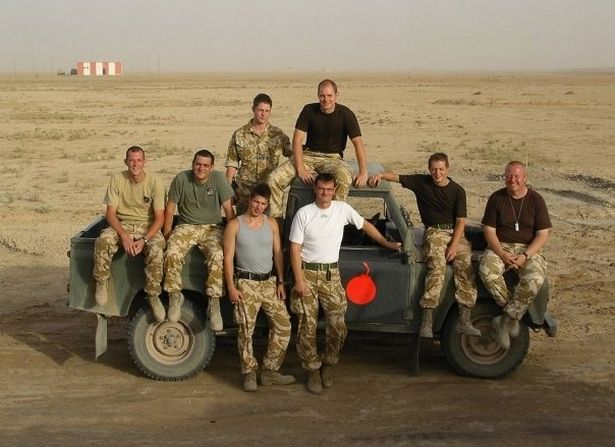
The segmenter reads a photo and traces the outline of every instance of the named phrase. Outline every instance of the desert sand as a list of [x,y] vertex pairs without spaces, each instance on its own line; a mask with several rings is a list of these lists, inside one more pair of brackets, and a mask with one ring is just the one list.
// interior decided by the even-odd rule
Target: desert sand
[[[470,221],[480,221],[487,196],[501,185],[504,163],[515,158],[528,164],[530,184],[546,198],[554,227],[545,252],[549,263],[552,294],[549,307],[560,323],[557,338],[532,333],[529,355],[518,371],[498,382],[459,378],[446,365],[435,342],[424,344],[420,376],[407,375],[403,338],[349,338],[336,377],[336,386],[320,397],[309,396],[300,385],[249,394],[242,392],[234,340],[220,338],[211,366],[196,378],[180,383],[158,383],[141,376],[126,352],[126,320],[112,320],[108,353],[94,363],[95,315],[66,308],[69,238],[103,212],[102,198],[109,175],[121,169],[125,148],[136,143],[147,149],[148,170],[162,176],[167,184],[179,170],[189,168],[192,155],[201,146],[214,150],[217,168],[222,170],[230,134],[251,117],[251,99],[261,91],[273,96],[272,122],[290,134],[302,105],[316,100],[316,84],[326,74],[126,76],[119,78],[88,78],[44,76],[0,76],[0,303],[0,421],[0,445],[194,445],[307,445],[476,445],[609,445],[615,434],[615,305],[612,298],[615,285],[615,74],[578,72],[514,74],[327,74],[340,83],[340,102],[354,109],[361,124],[369,160],[400,172],[425,172],[427,157],[436,150],[450,154],[452,178],[467,188]],[[413,195],[398,188],[398,196],[419,223]],[[291,345],[286,368],[301,377],[300,365]],[[355,158],[351,146],[346,158]]]

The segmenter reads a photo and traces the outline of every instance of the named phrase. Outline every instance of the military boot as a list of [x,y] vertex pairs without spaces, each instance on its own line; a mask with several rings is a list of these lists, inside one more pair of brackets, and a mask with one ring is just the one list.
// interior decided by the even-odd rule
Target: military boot
[[461,305],[459,307],[459,319],[456,326],[455,331],[460,334],[463,334],[471,336],[481,336],[481,332],[476,328],[472,325],[471,318],[471,309],[465,306]]
[[106,306],[108,299],[108,280],[103,280],[101,281],[96,281],[95,296],[95,300],[97,305],[102,306]]
[[424,308],[423,311],[422,320],[420,328],[420,337],[425,338],[433,338],[433,333],[432,329],[433,323],[433,309]]
[[221,316],[220,307],[220,298],[211,297],[209,301],[208,312],[208,317],[209,315],[211,329],[214,331],[221,331],[223,328],[223,321]]
[[160,323],[164,321],[166,317],[165,309],[159,297],[151,295],[147,298],[150,306],[152,310],[155,320]]
[[274,385],[287,385],[291,384],[295,382],[295,377],[291,375],[283,375],[277,371],[269,370],[262,370],[260,376],[260,381],[261,385],[265,386]]
[[257,383],[256,372],[252,371],[244,375],[243,389],[248,392],[257,391]]
[[496,334],[496,338],[498,342],[502,349],[507,350],[510,348],[510,330],[513,324],[513,321],[508,315],[504,314],[504,315],[496,317],[492,319],[492,326],[495,330]]
[[320,369],[316,370],[309,370],[308,372],[307,387],[308,391],[314,394],[321,394],[323,391]]
[[184,301],[184,297],[182,293],[178,291],[169,293],[169,299],[168,318],[169,322],[174,323],[178,322],[181,316],[181,308]]
[[323,364],[321,368],[321,378],[322,386],[325,388],[329,388],[333,386],[333,365]]

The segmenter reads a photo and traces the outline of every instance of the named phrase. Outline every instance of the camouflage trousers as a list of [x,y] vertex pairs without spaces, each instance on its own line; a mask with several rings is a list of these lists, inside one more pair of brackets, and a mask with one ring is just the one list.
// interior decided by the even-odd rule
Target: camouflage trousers
[[[151,238],[143,249],[145,268],[144,267],[145,281],[144,291],[149,296],[159,296],[161,292],[161,284],[163,277],[163,263],[164,259],[165,239],[159,231],[155,236]],[[95,241],[93,278],[97,281],[107,281],[110,277],[110,269],[113,256],[119,250],[121,242],[120,237],[112,227],[106,227]],[[123,229],[133,236],[134,239],[144,238],[149,228],[149,224],[122,224]]]
[[239,215],[246,213],[248,209],[250,192],[252,187],[255,185],[251,184],[244,184],[236,183],[235,196],[236,214]]
[[[427,269],[424,294],[419,304],[423,308],[433,309],[438,306],[445,279],[447,262],[445,256],[445,252],[452,238],[453,230],[448,230],[433,228],[426,228],[423,249]],[[454,284],[455,282],[455,299],[461,305],[471,308],[475,305],[477,297],[477,290],[475,282],[475,276],[471,261],[471,247],[464,235],[460,240],[457,253],[452,262]]]
[[[308,291],[306,295],[300,298],[294,292],[291,297],[291,309],[298,317],[297,342],[297,352],[302,362],[302,368],[309,370],[318,370],[323,363],[333,365],[338,363],[340,352],[347,334],[345,315],[347,307],[345,292],[342,286],[339,269],[330,269],[331,278],[327,280],[327,270],[317,271],[302,269]],[[317,329],[319,305],[323,308],[326,320],[326,338],[324,352],[322,356],[317,353]]]
[[[522,318],[531,303],[538,293],[544,282],[547,274],[547,263],[545,258],[539,253],[534,254],[517,272],[520,281],[512,293],[507,287],[503,275],[505,271],[505,265],[498,255],[493,251],[487,248],[481,256],[479,268],[479,273],[482,281],[495,300],[511,318],[518,320]],[[518,243],[502,243],[502,248],[509,253],[520,254],[527,250],[527,245]]]
[[[327,154],[308,151],[303,151],[303,163],[308,171],[325,172],[331,173],[336,177],[338,185],[335,196],[336,200],[345,201],[348,195],[350,186],[352,182],[352,172],[350,166],[341,158],[339,154]],[[271,189],[270,208],[270,215],[273,217],[283,217],[283,210],[284,192],[296,175],[295,165],[293,160],[288,160],[272,171],[268,178],[267,182]]]
[[234,320],[239,325],[238,340],[238,348],[242,375],[258,370],[258,364],[253,352],[253,334],[258,313],[262,307],[269,323],[269,330],[267,351],[263,359],[263,368],[272,371],[278,371],[285,357],[291,334],[291,325],[284,301],[279,299],[276,294],[276,280],[274,276],[266,281],[257,281],[245,279],[236,279],[236,288],[242,293],[243,299],[234,305]]
[[182,224],[175,227],[168,241],[164,264],[165,279],[164,284],[164,290],[168,292],[182,291],[182,271],[187,252],[196,245],[205,257],[208,273],[204,292],[210,297],[221,298],[224,294],[223,253],[222,245],[223,227],[216,225],[200,225]]

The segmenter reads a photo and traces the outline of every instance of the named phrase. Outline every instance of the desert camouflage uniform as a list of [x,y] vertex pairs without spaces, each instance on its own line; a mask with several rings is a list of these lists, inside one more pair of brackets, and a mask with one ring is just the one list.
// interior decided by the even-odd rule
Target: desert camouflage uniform
[[291,325],[284,301],[279,299],[276,294],[276,278],[273,277],[265,281],[259,281],[244,279],[236,279],[237,290],[242,293],[243,299],[236,303],[234,307],[234,320],[239,325],[238,344],[242,375],[258,370],[258,363],[253,353],[253,334],[258,313],[261,307],[267,316],[269,323],[269,338],[267,352],[263,359],[263,370],[278,371],[284,359],[291,334]]
[[182,280],[181,276],[186,254],[195,244],[205,257],[206,266],[209,266],[208,274],[205,286],[205,292],[209,297],[218,298],[222,297],[224,293],[223,254],[222,245],[223,229],[220,225],[208,224],[197,225],[187,224],[179,224],[173,231],[168,241],[165,257],[165,270],[164,290],[170,293],[182,290]]
[[251,121],[235,131],[228,146],[227,159],[224,166],[238,169],[235,178],[236,187],[235,191],[237,215],[243,214],[247,209],[250,190],[255,184],[266,180],[270,173],[278,166],[281,154],[287,157],[291,155],[289,138],[281,129],[269,124],[266,129],[260,136],[251,131]]
[[[493,251],[487,248],[480,258],[479,274],[485,286],[497,302],[511,318],[518,320],[522,318],[531,303],[538,293],[544,282],[547,275],[547,263],[544,257],[539,253],[534,254],[518,271],[519,282],[512,294],[507,287],[503,275],[506,267],[500,257]],[[527,250],[527,245],[519,243],[501,243],[502,248],[509,253],[520,254]]]
[[[308,171],[327,172],[334,175],[338,184],[335,196],[335,200],[345,201],[348,195],[350,186],[352,182],[352,172],[350,166],[336,153],[322,153],[309,151],[303,151],[303,161],[305,166]],[[293,161],[289,160],[278,167],[271,173],[267,182],[271,188],[270,209],[270,215],[273,217],[283,217],[283,207],[284,193],[286,188],[296,175],[296,169]]]
[[[147,296],[158,296],[161,292],[161,284],[163,276],[163,267],[165,240],[161,233],[159,232],[148,241],[143,250],[145,261],[145,283],[144,290]],[[121,242],[119,236],[113,228],[109,227],[101,232],[95,243],[93,276],[96,281],[100,282],[108,280],[110,276],[110,268],[113,256],[118,251]],[[136,239],[142,238],[146,235],[150,225],[146,223],[140,224],[131,224],[121,223],[123,228]]]
[[[425,280],[425,291],[420,303],[421,308],[433,309],[438,306],[444,282],[447,262],[445,256],[446,249],[452,238],[453,230],[449,230],[433,228],[427,228],[425,232],[425,241],[423,247],[424,254],[428,271]],[[475,283],[475,277],[471,261],[471,247],[464,235],[459,242],[458,250],[452,264],[454,281],[456,289],[455,298],[458,303],[470,308],[474,307],[477,297],[477,291]]]
[[[297,352],[302,361],[302,368],[309,370],[318,370],[323,364],[334,365],[338,363],[340,352],[347,334],[347,330],[345,322],[345,315],[347,307],[345,292],[341,284],[339,269],[334,267],[330,271],[330,279],[327,279],[327,269],[318,271],[303,269],[303,273],[308,292],[302,299],[293,293],[291,297],[291,309],[298,317],[297,342]],[[317,330],[319,303],[323,308],[327,322],[326,331],[326,339],[324,353],[320,356],[317,351]]]

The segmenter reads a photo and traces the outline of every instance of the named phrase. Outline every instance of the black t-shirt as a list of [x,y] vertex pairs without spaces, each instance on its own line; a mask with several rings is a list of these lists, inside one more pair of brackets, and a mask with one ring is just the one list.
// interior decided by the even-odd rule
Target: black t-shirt
[[405,188],[412,190],[415,194],[420,215],[424,225],[447,224],[455,224],[457,218],[467,218],[467,213],[466,196],[465,191],[461,186],[449,178],[449,183],[445,186],[439,186],[435,184],[431,176],[426,174],[416,174],[412,175],[399,175],[401,185]]
[[[534,238],[537,231],[551,228],[551,223],[546,203],[540,194],[530,188],[524,198],[514,199],[508,194],[506,188],[502,188],[491,195],[488,200],[481,224],[496,228],[496,234],[500,242],[529,244]],[[518,218],[518,232],[514,229]]]
[[360,128],[355,114],[347,107],[336,103],[335,110],[329,114],[322,112],[319,103],[314,103],[304,106],[295,124],[295,128],[307,133],[306,143],[303,148],[308,148],[312,151],[326,153],[337,153],[342,154],[346,146],[347,137],[352,139],[361,135]]

